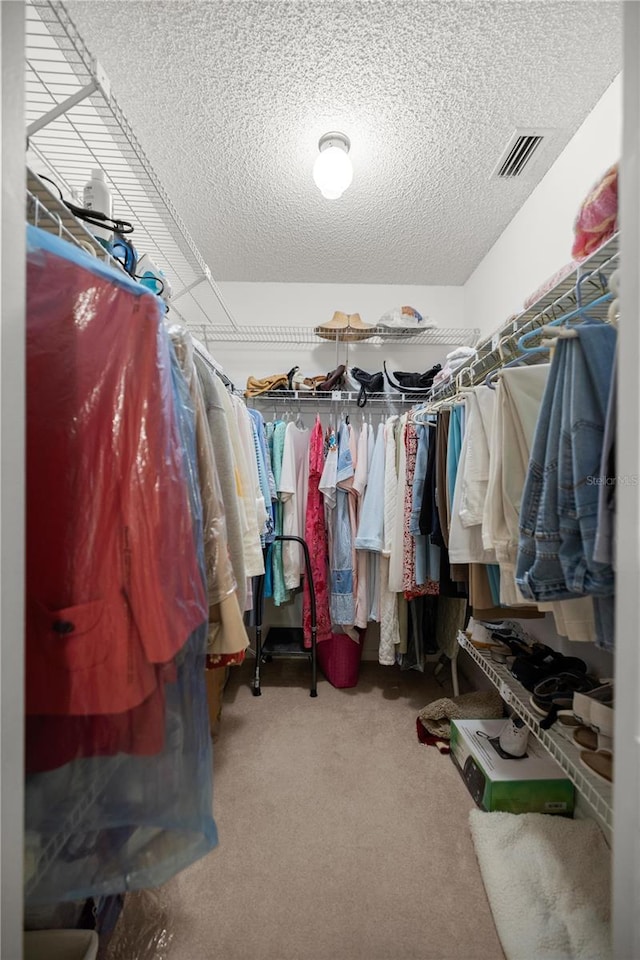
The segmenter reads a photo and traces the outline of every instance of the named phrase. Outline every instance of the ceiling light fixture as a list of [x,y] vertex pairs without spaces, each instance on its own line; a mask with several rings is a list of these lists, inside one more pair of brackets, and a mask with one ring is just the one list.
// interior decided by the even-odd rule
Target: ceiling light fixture
[[320,152],[314,163],[313,172],[314,181],[325,199],[338,199],[351,184],[353,177],[353,167],[349,157],[350,141],[346,135],[338,132],[329,132],[321,137],[318,144]]

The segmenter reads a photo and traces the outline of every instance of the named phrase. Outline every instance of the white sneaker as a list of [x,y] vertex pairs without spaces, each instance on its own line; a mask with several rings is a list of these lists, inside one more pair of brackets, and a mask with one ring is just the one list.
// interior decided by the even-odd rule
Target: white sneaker
[[502,750],[510,756],[518,758],[523,757],[526,752],[528,743],[529,731],[523,720],[515,716],[507,720],[499,736],[499,744]]

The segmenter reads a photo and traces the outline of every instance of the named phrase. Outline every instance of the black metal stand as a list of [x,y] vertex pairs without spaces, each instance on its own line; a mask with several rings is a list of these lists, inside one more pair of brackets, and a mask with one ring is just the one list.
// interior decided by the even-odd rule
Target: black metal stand
[[[295,653],[265,648],[262,641],[262,631],[264,607],[264,575],[259,578],[256,593],[256,659],[252,690],[254,696],[261,696],[260,676],[261,664],[275,657],[286,659],[306,656],[311,662],[311,674],[310,697],[317,697],[317,634],[316,599],[309,550],[306,541],[300,537],[283,535],[275,537],[274,542],[290,541],[299,543],[303,550],[305,563],[305,570],[309,588],[310,602],[311,634],[311,649]],[[265,566],[268,561],[270,548],[266,548],[265,557]]]

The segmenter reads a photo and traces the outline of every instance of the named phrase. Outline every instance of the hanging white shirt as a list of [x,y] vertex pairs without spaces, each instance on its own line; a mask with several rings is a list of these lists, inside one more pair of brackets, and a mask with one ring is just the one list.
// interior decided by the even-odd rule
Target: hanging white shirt
[[[449,537],[449,557],[451,563],[460,564],[474,563],[489,564],[495,562],[495,551],[485,549],[483,542],[482,510],[478,511],[478,505],[486,494],[486,478],[479,482],[478,477],[485,477],[484,467],[486,456],[487,442],[478,400],[475,392],[470,392],[466,401],[465,430],[457,472],[451,515],[451,523]],[[479,522],[465,526],[461,513],[465,500],[469,501],[467,494],[468,486],[471,481],[472,487],[472,509],[467,511],[466,519],[470,521],[479,517]]]
[[[309,450],[310,432],[308,428],[300,428],[293,422],[287,426],[285,437],[282,468],[278,492],[283,504],[283,535],[293,536],[304,538],[309,474]],[[295,589],[300,586],[301,576],[304,570],[304,555],[299,543],[284,541],[283,546],[283,566],[286,589]]]

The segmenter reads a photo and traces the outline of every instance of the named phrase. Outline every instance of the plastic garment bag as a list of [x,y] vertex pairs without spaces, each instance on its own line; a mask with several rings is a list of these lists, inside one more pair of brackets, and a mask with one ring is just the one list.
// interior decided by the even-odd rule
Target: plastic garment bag
[[168,330],[179,365],[190,395],[190,403],[195,413],[195,439],[199,480],[202,503],[204,538],[204,555],[209,605],[219,603],[236,591],[237,585],[229,559],[225,511],[215,461],[204,399],[195,368],[193,342],[187,331],[174,324]]
[[204,676],[207,608],[193,408],[164,327],[159,299],[70,245],[28,227],[27,376],[27,669],[26,895],[28,903],[46,903],[160,884],[218,843],[211,812],[212,768]]

